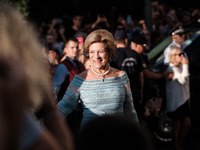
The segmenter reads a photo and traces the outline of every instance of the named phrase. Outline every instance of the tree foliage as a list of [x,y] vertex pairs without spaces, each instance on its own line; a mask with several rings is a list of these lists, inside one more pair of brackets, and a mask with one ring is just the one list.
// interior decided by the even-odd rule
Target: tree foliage
[[28,16],[30,12],[29,11],[29,4],[30,0],[0,0],[0,2],[5,3],[11,5],[15,7],[20,11],[24,14],[23,15],[27,17]]

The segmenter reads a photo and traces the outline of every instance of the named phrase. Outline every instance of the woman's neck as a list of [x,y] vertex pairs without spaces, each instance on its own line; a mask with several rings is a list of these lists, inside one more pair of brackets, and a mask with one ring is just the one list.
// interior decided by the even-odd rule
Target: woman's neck
[[107,65],[102,69],[98,69],[98,71],[94,68],[93,67],[91,64],[91,71],[95,74],[99,75],[100,76],[105,76],[103,74],[107,75],[109,73],[110,69],[110,65],[109,64]]
[[180,63],[176,62],[172,64],[175,65],[173,66],[180,67]]

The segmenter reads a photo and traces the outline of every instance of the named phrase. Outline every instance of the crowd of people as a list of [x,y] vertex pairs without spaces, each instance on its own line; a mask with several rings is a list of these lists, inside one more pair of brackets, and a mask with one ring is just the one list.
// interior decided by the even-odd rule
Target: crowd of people
[[200,16],[200,12],[199,8],[194,7],[184,8],[174,8],[158,0],[154,0],[151,2],[152,8],[152,16],[152,25],[151,29],[148,29],[145,20],[145,16],[143,15],[135,17],[135,15],[131,13],[123,13],[123,11],[119,9],[114,6],[110,10],[97,12],[97,11],[93,12],[88,10],[87,12],[81,12],[81,10],[74,13],[68,16],[60,16],[46,20],[42,22],[37,23],[38,25],[38,31],[39,37],[44,44],[47,38],[51,37],[53,45],[61,51],[62,51],[61,44],[63,47],[63,42],[65,42],[67,38],[74,36],[77,31],[83,32],[84,35],[79,36],[85,38],[85,36],[93,30],[99,28],[103,28],[109,30],[113,34],[120,24],[124,28],[127,34],[128,42],[129,42],[133,33],[138,31],[145,35],[147,39],[147,50],[150,50],[175,28],[181,25],[186,26],[195,23],[199,20]]
[[[143,127],[140,121],[144,116],[144,107],[143,94],[145,78],[156,80],[162,78],[166,79],[167,107],[167,112],[174,122],[174,145],[176,150],[181,150],[182,143],[191,125],[189,115],[190,110],[189,103],[189,77],[187,56],[183,56],[184,38],[184,31],[178,30],[172,33],[173,42],[166,48],[165,57],[166,70],[162,73],[155,73],[150,70],[145,55],[147,53],[175,28],[181,25],[184,26],[197,22],[200,17],[200,10],[196,9],[192,9],[186,11],[169,8],[158,1],[152,1],[152,33],[147,29],[144,18],[137,20],[133,18],[127,22],[127,16],[119,15],[116,20],[109,20],[107,14],[98,13],[95,21],[91,22],[89,18],[89,14],[76,14],[71,18],[72,24],[71,26],[65,24],[64,18],[52,18],[51,23],[41,25],[36,28],[24,18],[22,14],[13,8],[2,4],[0,10],[0,34],[1,38],[0,73],[0,78],[1,98],[0,102],[2,107],[0,115],[0,124],[3,128],[0,129],[0,139],[5,142],[0,143],[0,149],[72,149],[92,149],[86,137],[83,144],[83,135],[88,136],[88,140],[96,136],[92,132],[97,132],[102,135],[98,138],[104,138],[105,131],[110,130],[110,138],[116,139],[113,135],[129,137],[129,130],[133,134],[137,131],[137,135],[133,135],[133,140],[140,140],[138,149],[150,150],[152,146],[146,147],[142,147],[142,141],[149,144],[149,139],[145,138],[146,134],[142,129]],[[74,130],[69,125],[71,120],[65,120],[75,109],[81,109],[82,116],[80,119],[80,126]],[[115,128],[122,129],[127,132],[117,134]],[[106,141],[101,146],[106,148]],[[121,137],[118,142],[124,142]],[[124,121],[124,125],[120,124],[120,121]],[[14,123],[15,128],[11,128]],[[128,124],[133,124],[131,128]],[[135,138],[139,135],[140,139]],[[130,144],[126,144],[127,148]],[[102,133],[97,131],[102,130]]]

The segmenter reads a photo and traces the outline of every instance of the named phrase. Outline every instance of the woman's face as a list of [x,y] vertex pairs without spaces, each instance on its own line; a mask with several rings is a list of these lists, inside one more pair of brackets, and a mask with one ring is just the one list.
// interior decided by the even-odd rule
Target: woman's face
[[96,42],[96,43],[91,44],[89,48],[89,54],[90,62],[93,67],[93,68],[100,69],[105,69],[106,65],[108,62],[108,53],[105,48],[105,44],[100,42]]
[[182,62],[183,54],[184,53],[180,50],[177,50],[175,56],[174,55],[175,59],[175,63],[179,64],[180,63]]

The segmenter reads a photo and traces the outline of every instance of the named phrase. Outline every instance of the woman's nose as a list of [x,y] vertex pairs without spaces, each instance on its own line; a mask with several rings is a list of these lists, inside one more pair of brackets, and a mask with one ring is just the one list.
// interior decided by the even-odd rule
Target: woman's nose
[[100,57],[99,52],[95,52],[95,56],[94,54],[95,58],[99,58]]

